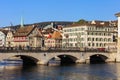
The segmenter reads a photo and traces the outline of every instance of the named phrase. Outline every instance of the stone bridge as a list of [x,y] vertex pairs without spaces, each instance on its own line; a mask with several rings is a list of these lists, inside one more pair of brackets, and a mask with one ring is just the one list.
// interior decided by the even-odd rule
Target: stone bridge
[[15,57],[18,58],[18,57],[22,59],[23,59],[23,63],[32,64],[30,63],[41,64],[48,64],[49,61],[54,58],[60,58],[61,62],[66,62],[73,63],[71,62],[78,63],[89,63],[93,61],[96,61],[100,62],[98,61],[109,62],[115,62],[116,58],[116,53],[102,52],[82,52],[76,51],[78,52],[72,52],[74,51],[70,52],[69,51],[67,52],[13,52],[9,53],[11,52],[8,53],[0,52],[0,61],[1,61],[5,59],[10,59]]

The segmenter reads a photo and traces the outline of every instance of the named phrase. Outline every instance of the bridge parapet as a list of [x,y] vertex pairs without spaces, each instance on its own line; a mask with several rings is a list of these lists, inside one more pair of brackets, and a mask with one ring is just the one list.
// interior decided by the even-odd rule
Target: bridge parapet
[[71,56],[75,58],[76,58],[77,61],[75,62],[83,61],[84,61],[84,62],[90,58],[90,56],[95,55],[103,55],[107,57],[112,60],[111,58],[115,58],[115,55],[113,53],[105,52],[90,52],[76,51],[59,51],[61,52],[57,51],[38,51],[40,52],[32,51],[33,52],[29,51],[25,51],[27,52],[22,51],[18,51],[14,52],[16,51],[12,52],[6,52],[8,51],[4,52],[0,52],[0,61],[2,61],[4,59],[9,59],[11,57],[20,55],[18,56],[24,56],[34,58],[38,60],[39,61],[41,61],[39,63],[45,64],[51,59],[57,56],[64,55]]
[[83,53],[87,52],[85,53],[89,52],[93,52],[94,53],[99,52],[108,53],[112,53],[108,51],[98,51],[92,50],[94,51],[90,50],[81,51],[79,50],[71,50],[73,49],[69,50],[71,49],[67,50],[8,50],[2,49],[4,50],[0,50],[0,53],[12,53],[25,52],[33,52],[37,53],[44,52],[83,52]]

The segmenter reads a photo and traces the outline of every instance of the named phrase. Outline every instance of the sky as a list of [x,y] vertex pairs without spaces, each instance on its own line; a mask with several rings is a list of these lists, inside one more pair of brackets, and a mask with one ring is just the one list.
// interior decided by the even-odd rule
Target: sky
[[84,19],[89,21],[94,20],[102,20],[104,21],[117,20],[117,18],[115,16],[116,13],[120,12],[120,0],[0,0],[0,27],[10,26],[11,24],[14,25],[19,25],[21,21],[21,16],[24,20],[24,24],[29,24],[41,22],[52,21],[77,21],[81,19]]

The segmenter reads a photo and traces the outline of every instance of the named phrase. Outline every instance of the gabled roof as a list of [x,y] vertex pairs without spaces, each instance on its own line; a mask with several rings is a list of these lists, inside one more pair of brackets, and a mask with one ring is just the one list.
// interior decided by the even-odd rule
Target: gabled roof
[[1,33],[2,31],[6,36],[9,30],[0,29]]
[[27,36],[32,32],[35,27],[33,26],[28,26],[24,27],[20,27],[16,32],[14,35],[15,37],[19,36],[17,37],[22,36]]
[[53,31],[55,32],[53,33],[51,38],[56,39],[61,39],[62,37],[61,33],[57,31]]
[[115,16],[120,17],[120,12],[118,13],[116,13]]
[[39,28],[37,34],[34,35],[34,37],[43,37],[43,34],[42,34],[40,29]]
[[[73,27],[82,26],[91,26],[102,27],[106,27],[117,26],[117,21],[103,21],[95,20],[88,23],[84,24],[75,23],[71,25],[69,25],[63,28],[69,27]],[[114,24],[114,25],[113,26],[113,24]]]
[[47,34],[55,32],[54,31],[54,29],[50,28],[49,28],[45,30],[42,30],[42,34]]

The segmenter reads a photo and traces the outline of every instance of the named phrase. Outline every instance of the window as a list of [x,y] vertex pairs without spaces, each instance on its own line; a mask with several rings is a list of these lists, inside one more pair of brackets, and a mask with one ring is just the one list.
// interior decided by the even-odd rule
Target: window
[[90,34],[93,35],[93,32]]
[[103,41],[101,37],[99,40],[99,41]]
[[88,38],[88,41],[91,41],[91,38]]
[[100,47],[102,47],[102,43],[100,43]]
[[88,43],[88,46],[91,46],[91,43]]
[[111,42],[112,41],[110,37],[108,40],[108,42]]
[[97,48],[99,46],[97,42],[96,44]]
[[96,38],[96,41],[98,41],[98,38]]
[[88,32],[87,35],[90,35],[90,32]]
[[92,41],[94,41],[94,38],[92,38]]
[[92,46],[94,46],[94,43],[92,43]]
[[98,35],[96,32],[95,35]]
[[105,32],[104,35],[105,36],[106,36]]
[[107,41],[107,38],[104,38],[104,41]]
[[82,32],[85,28],[81,28]]
[[101,33],[98,34],[101,36]]

